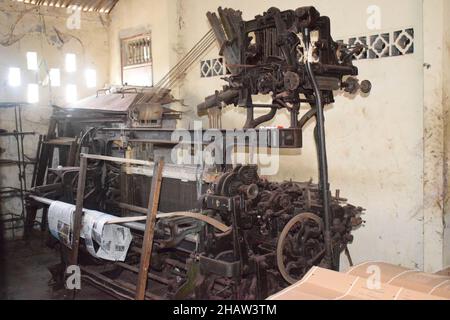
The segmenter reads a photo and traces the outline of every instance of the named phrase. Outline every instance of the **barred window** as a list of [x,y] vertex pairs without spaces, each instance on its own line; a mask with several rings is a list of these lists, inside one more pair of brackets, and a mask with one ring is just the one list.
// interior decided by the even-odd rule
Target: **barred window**
[[122,56],[122,83],[124,84],[140,86],[152,86],[153,84],[152,52],[151,47],[152,43],[150,34],[144,34],[121,40]]

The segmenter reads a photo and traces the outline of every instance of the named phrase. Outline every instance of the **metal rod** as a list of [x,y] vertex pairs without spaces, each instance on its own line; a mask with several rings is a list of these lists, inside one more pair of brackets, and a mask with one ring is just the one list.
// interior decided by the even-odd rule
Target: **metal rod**
[[191,55],[198,47],[200,45],[209,37],[212,32],[212,30],[210,30],[197,42],[183,58],[183,59],[178,62],[162,79],[158,82],[156,86],[160,86],[169,78],[171,74],[175,73],[176,69],[183,63],[189,59]]
[[192,65],[195,62],[209,49],[214,42],[214,38],[212,38],[208,40],[208,41],[204,46],[199,48],[195,55],[185,64],[184,65],[180,65],[177,70],[177,73],[173,74],[163,85],[163,87],[170,89],[174,86],[183,75]]
[[[28,190],[27,189],[26,167],[25,158],[24,143],[25,135],[20,135],[21,143],[21,153],[22,159],[23,175],[24,187],[24,191]],[[22,117],[22,108],[19,104],[18,108],[19,116],[19,132],[23,132]],[[25,212],[25,206],[23,206],[23,216]],[[24,200],[25,199],[22,199],[22,203]]]
[[168,77],[160,84],[158,85],[156,93],[153,97],[158,97],[159,92],[165,89],[171,89],[172,87],[182,76],[192,65],[192,64],[200,58],[207,49],[211,47],[214,42],[213,36],[210,37],[212,38],[208,38],[205,43],[195,49],[195,51],[189,59],[180,64],[177,65],[173,73]]
[[176,65],[172,74],[172,75],[177,73],[182,67],[183,66],[192,64],[192,60],[194,60],[204,49],[208,48],[212,45],[214,38],[214,37],[211,32],[207,37],[206,37],[203,42],[197,44],[189,55],[187,55],[187,59],[185,59]]
[[85,186],[86,182],[87,164],[87,158],[81,156],[80,163],[80,169],[78,183],[77,191],[76,208],[74,215],[73,240],[72,250],[71,254],[70,263],[73,265],[77,265],[78,259],[78,255],[80,240],[80,234],[81,230],[83,209],[84,199]]
[[153,166],[154,162],[147,161],[143,160],[129,159],[113,157],[97,155],[89,154],[85,154],[83,153],[80,155],[81,159],[88,159],[106,161],[119,163],[128,164],[132,164],[146,166]]
[[0,133],[0,137],[19,136],[26,135],[34,135],[37,133],[33,132],[20,132],[14,131],[16,132],[10,132]]
[[54,200],[53,200],[41,197],[35,196],[28,196],[38,202],[39,202],[43,204],[50,205],[54,202],[56,201]]
[[179,73],[179,69],[180,71],[185,65],[190,66],[194,60],[198,58],[198,57],[204,50],[208,48],[213,44],[214,40],[214,36],[210,32],[206,37],[203,42],[196,44],[196,45],[191,52],[191,53],[186,56],[186,59],[184,59],[174,67],[173,72],[166,79],[166,80],[175,74]]
[[193,63],[199,59],[214,43],[215,39],[213,35],[202,47],[200,47],[196,55],[192,57],[189,63],[179,67],[178,72],[178,73],[174,75],[166,85],[169,88],[171,88],[187,70],[191,67]]
[[31,188],[35,187],[37,172],[38,165],[39,163],[38,159],[40,158],[42,146],[43,136],[41,135],[39,135],[38,148],[37,146],[36,155],[36,159],[34,164],[32,178],[31,184]]
[[[148,278],[150,278],[152,280],[159,282],[163,284],[168,285],[170,284],[170,281],[162,277],[155,275],[150,272],[148,274]],[[119,262],[117,262],[116,265],[117,265],[136,274],[139,273],[139,268],[135,267],[136,266],[129,265],[125,263]]]

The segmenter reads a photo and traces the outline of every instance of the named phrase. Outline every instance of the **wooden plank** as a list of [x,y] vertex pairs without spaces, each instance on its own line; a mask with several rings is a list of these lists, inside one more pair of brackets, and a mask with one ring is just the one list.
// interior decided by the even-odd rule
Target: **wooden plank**
[[135,299],[138,300],[144,300],[148,278],[148,271],[150,264],[153,243],[154,231],[158,210],[162,179],[162,172],[164,165],[164,160],[160,159],[155,165],[148,205],[147,220],[143,241],[143,245],[140,263]]
[[114,157],[105,156],[89,154],[81,154],[81,158],[84,158],[96,160],[107,161],[126,164],[130,164],[146,166],[153,166],[154,162],[147,161],[143,160],[129,159]]
[[73,265],[77,265],[78,259],[78,255],[80,240],[80,235],[82,223],[82,219],[84,200],[85,186],[86,182],[87,164],[87,158],[81,158],[80,163],[80,169],[78,181],[77,192],[76,207],[74,215],[73,236],[71,255],[69,261]]

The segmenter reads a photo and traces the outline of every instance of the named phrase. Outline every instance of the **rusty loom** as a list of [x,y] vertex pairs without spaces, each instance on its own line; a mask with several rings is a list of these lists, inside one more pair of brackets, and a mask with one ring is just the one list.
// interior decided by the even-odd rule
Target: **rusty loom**
[[[123,88],[113,91],[106,91],[63,108],[55,107],[48,133],[39,146],[39,161],[33,176],[33,192],[27,199],[27,235],[32,231],[38,209],[43,210],[44,228],[48,204],[56,200],[77,205],[74,215],[73,242],[71,249],[53,239],[50,244],[60,247],[62,263],[51,269],[57,284],[63,285],[65,267],[79,263],[85,280],[121,299],[264,299],[299,280],[315,265],[338,270],[340,255],[353,240],[352,230],[363,223],[360,216],[364,209],[349,204],[338,193],[332,196],[329,184],[325,137],[324,106],[334,102],[334,91],[342,90],[350,94],[370,93],[371,83],[357,80],[358,69],[352,64],[353,57],[363,50],[362,46],[349,47],[333,41],[330,31],[330,19],[311,7],[302,7],[295,10],[280,11],[274,7],[251,21],[243,21],[241,12],[231,9],[223,9],[207,15],[212,28],[155,88]],[[315,136],[319,168],[318,183],[292,181],[276,183],[259,176],[257,166],[219,164],[212,168],[167,163],[172,150],[180,142],[170,139],[176,130],[176,121],[185,115],[167,106],[175,100],[169,92],[186,71],[216,41],[231,73],[224,78],[228,84],[197,106],[198,115],[205,115],[229,105],[245,108],[248,114],[244,129],[253,129],[272,120],[280,110],[285,109],[290,113],[290,127],[276,129],[277,135],[270,143],[271,148],[301,148],[303,127],[312,119],[316,119]],[[84,241],[79,238],[83,207],[115,215],[120,223],[132,229],[133,241],[125,262],[109,262],[94,258],[86,252]],[[251,97],[258,94],[271,95],[272,104],[256,104]],[[267,109],[267,113],[255,118],[255,108]],[[301,105],[310,107],[301,117]],[[59,162],[55,166],[54,159],[57,153]]]

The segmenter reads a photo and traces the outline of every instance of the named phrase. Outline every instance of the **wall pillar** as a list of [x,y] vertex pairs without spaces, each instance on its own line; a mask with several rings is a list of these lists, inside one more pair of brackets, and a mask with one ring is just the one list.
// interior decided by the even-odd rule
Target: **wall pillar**
[[445,173],[446,177],[445,184],[444,223],[445,225],[444,234],[444,266],[450,266],[450,194],[448,186],[450,179],[450,172],[449,168],[450,156],[450,36],[450,1],[444,1],[444,37],[443,50],[444,54],[443,71],[444,76],[443,85],[444,83],[443,103],[445,115],[445,122],[446,126],[445,135]]
[[445,0],[424,0],[423,4],[424,40],[424,176],[423,180],[424,212],[423,230],[424,234],[424,271],[429,272],[435,272],[444,268],[444,212],[446,193],[446,169],[445,156],[446,146],[445,137],[447,129],[446,122],[446,111],[444,105],[444,45],[445,37],[444,28]]

